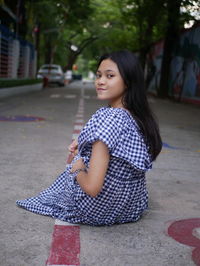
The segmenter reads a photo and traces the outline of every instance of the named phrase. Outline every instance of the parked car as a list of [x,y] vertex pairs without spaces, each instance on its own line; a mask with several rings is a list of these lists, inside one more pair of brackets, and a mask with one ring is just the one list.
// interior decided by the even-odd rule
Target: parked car
[[37,77],[38,78],[42,78],[42,79],[46,78],[48,81],[48,83],[55,83],[59,85],[60,86],[64,86],[64,74],[62,69],[60,65],[52,64],[44,64],[46,65],[42,65],[38,72]]

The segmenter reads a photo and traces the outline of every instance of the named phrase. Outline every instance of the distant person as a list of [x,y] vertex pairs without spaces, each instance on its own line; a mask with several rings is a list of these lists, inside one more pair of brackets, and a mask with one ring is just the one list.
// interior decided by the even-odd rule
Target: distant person
[[148,206],[148,193],[146,187],[145,174],[152,166],[152,161],[154,161],[161,150],[162,145],[158,127],[154,119],[148,104],[145,91],[143,73],[140,65],[136,57],[130,51],[119,51],[101,56],[98,66],[95,83],[98,99],[108,101],[108,105],[96,111],[80,133],[77,143],[75,140],[68,148],[73,155],[73,161],[59,177],[55,181],[50,187],[43,191],[38,196],[23,200],[16,201],[18,205],[28,210],[39,214],[46,215],[71,223],[79,223],[93,225],[109,225],[137,221]]

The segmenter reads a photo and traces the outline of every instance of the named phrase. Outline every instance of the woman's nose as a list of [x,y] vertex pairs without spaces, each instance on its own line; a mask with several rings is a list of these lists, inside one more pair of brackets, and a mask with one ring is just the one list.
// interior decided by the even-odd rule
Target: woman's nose
[[97,81],[98,84],[101,85],[105,83],[105,79],[102,77],[100,77]]

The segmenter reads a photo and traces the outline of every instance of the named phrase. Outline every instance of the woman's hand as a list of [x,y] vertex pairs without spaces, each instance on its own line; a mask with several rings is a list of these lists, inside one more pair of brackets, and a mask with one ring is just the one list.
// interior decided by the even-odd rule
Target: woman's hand
[[77,155],[78,151],[78,144],[77,140],[73,140],[73,141],[68,147],[68,149],[72,156],[75,157]]
[[85,165],[81,157],[80,159],[79,159],[76,161],[74,163],[72,167],[71,171],[74,172],[79,169],[85,169]]

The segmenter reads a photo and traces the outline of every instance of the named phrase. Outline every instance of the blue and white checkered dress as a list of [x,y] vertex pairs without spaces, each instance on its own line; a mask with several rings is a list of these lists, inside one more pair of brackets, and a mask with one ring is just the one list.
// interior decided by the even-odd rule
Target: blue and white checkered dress
[[[143,139],[136,122],[129,113],[129,112],[121,108],[103,107],[95,113],[82,130],[78,139],[79,148],[79,152],[72,162],[50,187],[43,191],[38,196],[23,200],[16,201],[18,205],[28,210],[39,214],[46,215],[71,223],[80,223],[92,225],[111,225],[117,223],[123,223],[137,221],[148,205],[148,194],[146,189],[145,172],[152,168],[152,162],[148,152],[148,148]],[[84,192],[76,181],[76,174],[71,172],[72,164],[81,157],[88,168],[92,149],[92,144],[98,140],[104,142],[108,147],[110,155],[110,160],[104,183],[102,190],[97,197],[91,197]]]

